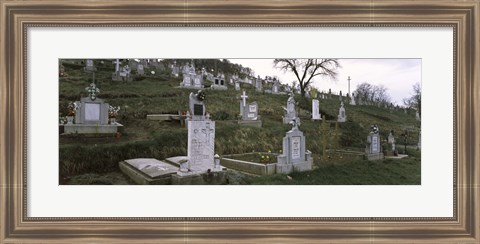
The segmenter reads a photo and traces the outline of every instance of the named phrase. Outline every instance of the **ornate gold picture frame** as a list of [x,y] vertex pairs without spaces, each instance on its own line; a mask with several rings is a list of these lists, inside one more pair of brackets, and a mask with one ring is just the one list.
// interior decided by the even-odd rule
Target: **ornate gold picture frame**
[[[402,1],[209,1],[86,1],[26,1],[0,0],[0,82],[0,134],[2,140],[0,144],[0,243],[63,242],[120,242],[133,243],[220,242],[224,243],[289,242],[377,242],[480,243],[479,161],[480,130],[479,126],[480,16],[480,2],[476,0],[454,1]],[[265,218],[216,218],[212,217],[158,218],[74,218],[27,217],[27,210],[27,122],[27,28],[39,26],[52,27],[72,26],[99,27],[134,27],[157,26],[192,27],[295,27],[317,26],[334,27],[375,27],[440,26],[453,27],[454,33],[454,145],[456,152],[454,166],[454,217],[396,218],[313,218],[297,217]]]

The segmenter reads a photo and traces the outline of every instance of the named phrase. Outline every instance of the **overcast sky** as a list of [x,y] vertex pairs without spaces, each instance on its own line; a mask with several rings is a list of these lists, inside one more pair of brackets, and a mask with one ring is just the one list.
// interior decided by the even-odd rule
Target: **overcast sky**
[[[338,76],[336,81],[325,78],[318,78],[313,82],[313,86],[320,90],[327,91],[330,87],[333,92],[337,93],[341,90],[343,95],[348,93],[348,75],[351,79],[350,84],[350,91],[353,92],[358,84],[365,82],[376,85],[382,85],[386,87],[388,93],[392,99],[392,102],[403,106],[402,98],[411,97],[413,84],[417,83],[421,83],[421,59],[338,59],[342,67],[338,69]],[[296,79],[292,73],[285,73],[273,67],[273,59],[230,59],[231,62],[240,64],[245,67],[249,67],[254,70],[256,75],[260,75],[263,79],[266,76],[277,76],[283,84],[290,83]]]

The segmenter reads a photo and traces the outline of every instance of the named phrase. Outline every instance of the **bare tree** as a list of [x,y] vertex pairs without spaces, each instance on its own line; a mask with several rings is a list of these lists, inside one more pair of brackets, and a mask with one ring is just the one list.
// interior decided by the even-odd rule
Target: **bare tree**
[[385,86],[381,85],[374,85],[364,82],[362,83],[357,85],[357,87],[354,93],[355,93],[357,97],[361,99],[362,101],[370,103],[372,102],[377,103],[387,103],[387,104],[391,102],[391,98],[387,92],[388,89]]
[[382,85],[377,85],[379,86],[373,86],[374,100],[378,103],[390,103],[390,97],[387,92],[388,89]]
[[372,96],[373,88],[374,87],[370,84],[365,82],[364,83],[358,84],[356,89],[354,93],[355,93],[358,98],[365,102],[365,103],[370,101]]
[[412,87],[413,91],[413,94],[408,98],[404,98],[403,101],[405,105],[406,106],[410,108],[414,108],[418,109],[419,114],[421,114],[421,88],[420,83],[416,82]]
[[300,91],[302,96],[305,96],[306,88],[309,87],[314,77],[318,76],[322,77],[329,77],[335,80],[338,74],[335,69],[342,67],[341,66],[337,59],[276,59],[273,61],[274,67],[275,67],[285,71],[293,72],[297,79],[299,83]]

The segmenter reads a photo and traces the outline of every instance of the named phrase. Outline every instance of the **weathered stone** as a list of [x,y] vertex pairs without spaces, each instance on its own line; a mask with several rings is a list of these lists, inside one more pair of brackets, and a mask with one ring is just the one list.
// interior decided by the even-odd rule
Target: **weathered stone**
[[171,176],[177,173],[178,167],[172,165],[152,158],[139,158],[135,159],[131,159],[125,160],[119,163],[119,166],[122,172],[125,174],[136,183],[141,185],[166,184],[171,184]]

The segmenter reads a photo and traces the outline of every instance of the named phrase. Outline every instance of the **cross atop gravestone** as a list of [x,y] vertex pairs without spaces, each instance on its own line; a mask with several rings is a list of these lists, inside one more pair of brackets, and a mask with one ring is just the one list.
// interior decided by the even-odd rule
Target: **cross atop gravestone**
[[243,101],[243,106],[246,106],[246,100],[248,97],[246,94],[245,90],[243,90],[243,95],[242,93],[241,97]]
[[85,89],[88,93],[90,98],[92,99],[90,100],[95,100],[96,98],[97,93],[100,93],[100,90],[96,87],[95,83],[91,83],[90,86],[85,88]]
[[116,65],[115,68],[115,72],[119,72],[120,68],[121,61],[120,63],[119,59],[115,59],[117,60],[112,62]]
[[[258,111],[258,105],[256,102],[248,103],[247,102],[248,95],[247,97],[245,90],[243,90],[243,94],[241,95],[240,108],[241,122],[238,123],[243,124],[247,124],[245,121],[261,121],[259,120]],[[260,125],[261,127],[261,122],[259,123],[249,123],[248,124],[252,125],[256,126]]]

